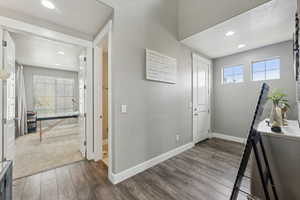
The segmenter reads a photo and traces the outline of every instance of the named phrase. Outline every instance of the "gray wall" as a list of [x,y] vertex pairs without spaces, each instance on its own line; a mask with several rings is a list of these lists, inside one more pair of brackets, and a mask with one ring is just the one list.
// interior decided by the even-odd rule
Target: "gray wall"
[[26,90],[27,111],[28,110],[32,110],[34,109],[33,100],[33,76],[36,75],[51,76],[63,78],[71,78],[75,80],[75,94],[75,98],[78,99],[79,95],[79,89],[76,89],[77,88],[79,88],[78,83],[78,72],[60,70],[44,68],[40,67],[29,66],[25,65],[23,69],[24,69],[24,79]]
[[[113,105],[112,116],[113,158],[113,173],[118,173],[127,169],[192,141],[191,111],[188,106],[191,101],[191,51],[180,44],[177,39],[177,4],[172,0],[144,0],[131,3],[127,3],[116,9],[114,13],[112,59],[112,101]],[[145,80],[145,47],[178,59],[178,80],[177,84],[171,84],[149,81]],[[120,114],[120,107],[122,103],[128,105],[128,113],[124,114]],[[180,134],[180,141],[176,142],[176,134]]]
[[[297,115],[295,105],[296,105],[294,72],[293,65],[292,41],[288,41],[261,48],[213,60],[214,77],[213,102],[213,131],[219,133],[227,134],[233,136],[245,138],[247,135],[254,112],[262,81],[255,82],[251,80],[251,62],[255,61],[279,56],[281,60],[281,79],[266,81],[271,87],[271,89],[279,89],[288,94],[288,95],[292,109],[288,114],[289,119],[296,119]],[[225,66],[239,65],[237,64],[244,64],[244,82],[236,84],[222,84],[222,68]],[[266,109],[267,113],[271,108],[271,104],[269,103]]]
[[223,22],[231,18],[258,6],[271,0],[228,0],[224,1],[216,0],[178,0],[179,5],[178,10],[179,14],[178,17],[179,27],[178,25],[179,37],[181,40],[200,32],[215,25]]

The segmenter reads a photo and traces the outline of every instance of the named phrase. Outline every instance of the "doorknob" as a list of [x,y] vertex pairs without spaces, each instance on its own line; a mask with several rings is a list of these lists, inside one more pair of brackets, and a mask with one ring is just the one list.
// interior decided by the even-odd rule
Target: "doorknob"
[[198,113],[194,113],[194,116],[198,116]]

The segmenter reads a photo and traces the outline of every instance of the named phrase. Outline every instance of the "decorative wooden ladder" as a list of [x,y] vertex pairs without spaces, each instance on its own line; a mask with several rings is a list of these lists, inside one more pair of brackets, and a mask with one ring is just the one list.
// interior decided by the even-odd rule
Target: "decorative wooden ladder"
[[[269,87],[265,82],[262,87],[258,102],[256,108],[254,118],[251,125],[250,132],[248,136],[246,145],[235,182],[231,196],[229,200],[236,200],[238,197],[239,191],[247,195],[251,198],[255,199],[252,195],[240,189],[242,181],[245,176],[244,176],[250,157],[252,150],[254,150],[254,154],[258,169],[266,200],[271,200],[271,196],[268,189],[270,185],[272,190],[274,199],[278,200],[278,196],[276,190],[273,178],[271,172],[266,153],[261,137],[261,133],[257,131],[258,124],[260,123],[261,117],[263,113],[264,107],[268,99]],[[262,159],[259,153],[258,148],[259,144],[261,148]],[[264,171],[262,163],[266,168]]]

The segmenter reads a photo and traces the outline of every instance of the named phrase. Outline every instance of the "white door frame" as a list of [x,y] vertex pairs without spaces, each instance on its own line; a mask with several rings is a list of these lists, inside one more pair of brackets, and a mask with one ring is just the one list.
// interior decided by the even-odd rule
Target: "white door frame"
[[94,120],[95,142],[94,144],[95,148],[95,160],[102,160],[102,142],[103,144],[102,136],[102,119],[99,117],[103,115],[100,107],[99,102],[102,102],[102,95],[103,91],[100,95],[100,91],[99,87],[103,88],[102,87],[102,76],[99,75],[102,74],[102,67],[102,58],[99,57],[100,53],[103,49],[99,46],[103,40],[107,37],[108,39],[108,89],[109,87],[108,94],[108,177],[111,182],[113,182],[112,175],[112,160],[113,162],[112,155],[113,157],[112,148],[112,86],[112,55],[112,20],[110,20],[104,27],[96,37],[93,43],[94,49],[94,64],[95,62],[94,69],[94,79],[95,77],[94,84],[94,97],[95,107],[94,112],[95,110],[94,116],[95,116]]
[[[192,90],[193,92],[194,84],[194,80],[193,82],[194,77],[193,75],[194,71],[193,70],[194,60],[193,58],[195,55],[198,56],[201,61],[209,65],[209,92],[208,96],[209,118],[209,137],[211,137],[211,102],[212,84],[212,61],[206,58],[205,58],[197,53],[193,52],[192,55]],[[194,144],[198,142],[198,141],[195,140],[196,132],[194,129],[194,108],[194,93],[192,96],[192,122],[193,142]]]
[[[4,159],[4,149],[3,138],[4,124],[2,123],[3,121],[4,115],[4,111],[2,109],[4,108],[3,101],[4,100],[3,93],[3,80],[0,80],[0,157],[0,161]],[[1,46],[0,51],[0,61],[1,65],[2,65],[3,61],[3,49]],[[3,30],[1,26],[0,28],[0,38],[2,41],[3,37]],[[0,67],[2,70],[3,66],[1,66]]]
[[[90,81],[92,76],[93,62],[93,42],[62,33],[38,26],[27,23],[9,18],[0,16],[0,26],[4,29],[6,29],[12,32],[21,32],[30,34],[56,41],[67,43],[83,47],[87,49],[87,90],[87,95],[86,99],[87,105],[87,113],[86,117],[87,125],[86,134],[87,142],[86,140],[87,148],[87,159],[93,159],[93,142],[94,144],[93,137],[93,126],[92,128],[93,120],[93,110],[92,101],[93,103],[92,94],[93,94],[92,87],[92,82]],[[0,136],[2,137],[3,133],[1,128]],[[2,54],[0,50],[1,56],[2,61]],[[3,143],[1,143],[1,149]]]

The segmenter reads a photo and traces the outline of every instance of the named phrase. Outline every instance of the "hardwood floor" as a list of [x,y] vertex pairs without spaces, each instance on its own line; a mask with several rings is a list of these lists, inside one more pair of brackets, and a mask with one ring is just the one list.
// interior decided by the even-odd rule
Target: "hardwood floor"
[[[150,169],[127,180],[117,185],[113,185],[108,181],[107,174],[107,167],[101,162],[91,162],[83,161],[17,180],[14,182],[13,191],[13,199],[16,200],[115,200],[213,200],[225,200],[229,199],[239,163],[242,153],[243,148],[240,144],[217,139],[213,139],[200,143],[193,148]],[[249,188],[249,183],[245,182],[243,190],[247,191]],[[247,199],[244,195],[239,199]]]

